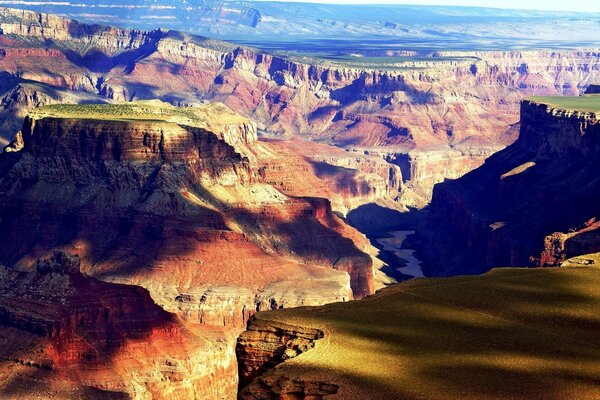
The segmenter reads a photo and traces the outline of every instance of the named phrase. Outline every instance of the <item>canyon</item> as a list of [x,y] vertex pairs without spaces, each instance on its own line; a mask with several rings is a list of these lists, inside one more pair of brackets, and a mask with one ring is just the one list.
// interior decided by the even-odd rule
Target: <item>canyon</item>
[[1,70],[5,71],[2,100],[7,111],[2,113],[3,139],[8,141],[29,109],[37,105],[59,102],[70,96],[82,96],[81,102],[127,101],[157,98],[178,105],[187,105],[209,100],[222,102],[235,111],[258,122],[259,129],[285,137],[301,137],[343,148],[350,153],[378,157],[401,168],[404,192],[385,197],[400,208],[425,206],[430,199],[433,185],[447,178],[456,178],[482,164],[484,159],[515,140],[518,132],[519,102],[526,95],[577,95],[599,78],[598,50],[481,51],[473,52],[440,51],[427,57],[415,55],[388,67],[367,66],[361,67],[333,61],[279,55],[174,31],[142,31],[87,25],[52,15],[19,10],[1,9],[0,17]]
[[[182,398],[233,398],[237,390],[235,339],[255,311],[359,299],[375,291],[374,251],[366,237],[335,216],[327,199],[288,195],[266,182],[269,156],[277,153],[267,142],[257,142],[256,124],[218,103],[192,107],[176,107],[156,100],[111,105],[46,105],[28,114],[17,137],[0,156],[0,232],[0,262],[7,277],[3,284],[18,283],[0,303],[6,310],[1,325],[19,348],[18,334],[23,329],[40,350],[45,382],[52,387],[56,382],[56,398],[70,398],[63,393],[101,389],[137,398],[168,398],[171,392]],[[72,352],[85,360],[52,357],[53,340],[69,340],[71,334],[88,341],[95,337],[91,350],[101,358],[99,365],[79,347],[58,349],[60,354]],[[115,348],[102,344],[113,339],[86,326],[114,309],[125,311],[118,321],[107,320],[109,335],[122,335]],[[127,303],[130,308],[105,300],[103,295],[127,286],[142,298]],[[108,311],[95,305],[76,307],[68,300],[91,285],[99,287],[98,292],[89,292],[90,302],[99,301]],[[150,310],[161,318],[138,328],[133,314]],[[17,302],[18,294],[29,296],[28,282],[39,284],[30,307]],[[25,347],[23,358],[5,356],[17,371],[30,364]],[[62,318],[81,320],[74,333],[63,332]],[[147,354],[128,349],[126,344],[129,330]],[[19,394],[28,389],[28,376],[15,372]],[[297,175],[325,186],[308,166]],[[60,308],[56,317],[48,316],[38,308],[44,304]],[[185,342],[169,359],[170,347]],[[10,381],[2,389],[7,395],[13,393]],[[39,329],[36,324],[39,318],[50,320]],[[67,254],[77,254],[81,261],[73,262]],[[164,348],[171,335],[178,340]],[[62,316],[70,310],[79,314]],[[54,293],[55,279],[60,290]]]
[[[379,399],[393,398],[536,398],[597,397],[598,355],[587,352],[597,347],[590,335],[598,319],[591,308],[598,306],[594,288],[598,280],[600,209],[597,202],[599,169],[598,154],[600,96],[593,86],[587,95],[575,97],[531,97],[521,103],[520,135],[516,142],[487,159],[483,165],[460,178],[436,184],[429,213],[412,240],[425,264],[419,266],[429,276],[464,275],[453,278],[415,279],[388,287],[361,301],[254,314],[238,340],[236,350],[238,356],[242,399],[309,398]],[[385,246],[407,238],[400,236],[378,240]],[[557,338],[572,351],[551,350]],[[497,266],[534,267],[538,268],[493,268]],[[546,373],[557,358],[551,374]]]
[[361,63],[360,55],[405,55],[420,51],[455,50],[459,49],[490,50],[551,48],[555,49],[597,47],[600,28],[597,23],[599,15],[588,7],[578,7],[580,12],[569,11],[513,10],[491,3],[495,8],[484,7],[485,3],[475,7],[444,5],[368,4],[345,4],[265,1],[251,3],[239,0],[156,0],[151,3],[127,1],[97,3],[91,0],[67,1],[3,0],[5,6],[68,16],[90,24],[101,23],[148,30],[163,28],[189,32],[280,51],[299,50],[353,59]]
[[[494,397],[504,389],[508,398],[537,393],[542,397],[597,397],[597,338],[589,334],[598,323],[594,294],[584,296],[599,279],[596,268],[600,222],[598,203],[598,90],[600,55],[598,49],[408,53],[392,65],[376,65],[265,51],[166,29],[148,31],[84,24],[55,15],[0,8],[0,210],[0,366],[0,397],[98,398],[309,399],[397,398]],[[494,270],[482,276],[441,279],[419,278],[483,273],[499,266],[559,266],[563,269]],[[385,264],[383,250],[407,260],[407,269]],[[553,373],[544,373],[550,355],[565,362]],[[364,233],[378,238],[379,251]],[[487,378],[485,389],[472,376]],[[518,384],[506,389],[508,378]]]

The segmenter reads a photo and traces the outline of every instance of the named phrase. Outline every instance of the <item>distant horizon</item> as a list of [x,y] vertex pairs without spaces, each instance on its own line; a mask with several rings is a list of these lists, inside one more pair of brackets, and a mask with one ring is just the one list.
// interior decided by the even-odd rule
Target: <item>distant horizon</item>
[[582,0],[567,5],[563,2],[552,0],[508,0],[500,2],[495,0],[435,0],[431,1],[427,0],[246,0],[250,2],[262,2],[271,1],[278,2],[301,3],[331,4],[336,5],[390,5],[413,6],[432,6],[457,7],[492,8],[510,10],[551,12],[600,13],[600,3],[596,0]]

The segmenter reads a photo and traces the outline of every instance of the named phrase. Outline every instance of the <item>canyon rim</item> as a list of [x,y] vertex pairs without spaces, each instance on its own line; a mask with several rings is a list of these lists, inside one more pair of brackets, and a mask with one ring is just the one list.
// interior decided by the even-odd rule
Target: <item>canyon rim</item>
[[0,20],[0,398],[13,399],[442,399],[597,398],[600,379],[598,342],[600,235],[600,124],[600,13],[451,6],[424,6],[158,0],[153,2],[32,2],[4,1]]

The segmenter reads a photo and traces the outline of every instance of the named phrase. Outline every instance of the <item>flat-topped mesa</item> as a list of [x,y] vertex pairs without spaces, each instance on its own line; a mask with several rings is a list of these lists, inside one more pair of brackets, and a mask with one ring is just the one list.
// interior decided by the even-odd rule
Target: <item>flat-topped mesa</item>
[[185,162],[210,173],[199,174],[204,181],[209,176],[219,183],[233,182],[229,175],[234,174],[241,183],[255,180],[255,173],[251,167],[254,155],[250,147],[257,139],[256,124],[236,114],[222,104],[209,104],[197,107],[180,108],[158,101],[144,101],[125,104],[85,105],[52,105],[38,108],[25,120],[20,137],[24,150],[36,157],[59,158],[81,163],[92,162],[118,162],[141,161],[159,163]]
[[428,223],[417,231],[421,240],[420,251],[426,261],[427,273],[431,275],[450,275],[483,272],[495,266],[557,265],[566,258],[600,251],[597,220],[600,215],[600,184],[597,177],[600,173],[600,95],[588,95],[576,97],[535,97],[522,101],[521,109],[520,137],[515,143],[486,160],[484,165],[459,179],[436,185],[434,192]]
[[[88,138],[89,133],[93,133],[97,140],[120,140],[117,150],[119,156],[135,158],[146,158],[154,154],[176,160],[180,157],[184,159],[189,158],[190,147],[206,147],[215,139],[223,141],[232,147],[238,153],[247,157],[251,152],[246,148],[258,140],[256,124],[234,112],[222,104],[210,103],[194,107],[177,107],[158,100],[150,100],[122,104],[76,105],[61,104],[44,106],[36,109],[31,113],[22,132],[29,134],[32,147],[48,147],[46,143],[35,141],[43,141],[45,137],[35,137],[34,126],[42,120],[55,121],[55,120],[70,121],[69,124],[80,124],[70,131],[77,132],[81,129],[85,131],[95,128],[92,132],[81,134],[77,137],[65,135],[64,139],[72,139],[79,140],[81,145],[88,147],[94,144],[94,137]],[[116,156],[103,153],[106,148],[100,147],[98,156],[92,155],[97,159],[110,159]],[[118,129],[125,129],[129,135],[120,134]],[[63,128],[52,134],[61,136]],[[92,138],[92,143],[85,142]]]

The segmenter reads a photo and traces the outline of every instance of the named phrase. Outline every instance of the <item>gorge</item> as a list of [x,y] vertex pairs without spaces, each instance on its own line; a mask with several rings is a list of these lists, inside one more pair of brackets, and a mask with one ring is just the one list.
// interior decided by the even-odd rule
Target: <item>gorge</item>
[[[535,97],[523,101],[519,140],[488,159],[483,165],[461,178],[436,185],[427,222],[418,228],[416,241],[427,275],[463,275],[451,278],[412,279],[383,289],[361,301],[258,313],[250,319],[247,330],[240,335],[236,348],[241,376],[252,378],[241,381],[240,399],[306,398],[381,399],[449,399],[593,398],[598,396],[598,338],[593,329],[598,323],[598,286],[600,254],[598,235],[598,128],[599,94],[574,97]],[[497,268],[493,266],[527,266],[532,265],[546,268]]]
[[84,102],[125,101],[158,98],[174,104],[195,104],[203,100],[221,101],[235,111],[258,122],[259,128],[283,136],[299,136],[344,148],[350,152],[378,157],[401,168],[404,192],[387,196],[390,200],[399,199],[399,207],[424,206],[430,199],[433,185],[445,178],[456,178],[480,165],[485,158],[517,139],[519,101],[526,95],[576,95],[599,79],[598,50],[439,52],[425,57],[416,53],[395,65],[359,67],[332,61],[285,57],[179,32],[162,30],[142,31],[87,25],[52,15],[19,10],[2,9],[0,13],[0,46],[2,53],[0,68],[5,71],[2,85],[4,112],[0,122],[5,140],[14,134],[26,112],[37,105],[79,99]]
[[[60,375],[64,369],[76,371],[68,380],[78,390],[99,389],[123,393],[134,398],[167,398],[172,391],[180,397],[219,398],[235,396],[237,385],[235,338],[255,311],[358,299],[374,292],[375,282],[372,257],[362,251],[373,251],[365,237],[342,222],[332,211],[326,199],[288,196],[267,183],[259,159],[273,152],[268,143],[257,143],[255,124],[218,103],[181,109],[156,100],[115,105],[54,105],[38,108],[26,118],[16,140],[0,156],[0,213],[1,225],[0,262],[8,275],[3,283],[39,281],[33,270],[56,250],[79,255],[76,271],[71,276],[69,256],[61,255],[48,266],[50,281],[67,279],[51,273],[64,271],[73,280],[89,279],[92,285],[134,285],[145,290],[146,301],[174,325],[167,330],[191,332],[181,356],[167,356],[158,337],[157,350],[137,357],[124,348],[96,348],[103,365],[94,368],[94,378],[78,373],[92,368],[46,354],[53,362],[35,361]],[[16,300],[20,286],[10,290],[0,303],[9,310],[2,314],[2,333],[8,342],[21,330],[67,341],[62,333],[49,333],[57,328],[38,328],[28,320],[40,318],[34,305],[54,301],[53,283],[40,285],[31,308],[21,308]],[[113,305],[107,304],[107,312],[84,307],[77,318],[86,321],[112,314]],[[166,363],[180,371],[162,379],[142,371],[153,371],[155,363]],[[120,322],[106,329],[127,339],[128,318],[125,314]],[[19,376],[17,393],[37,393],[25,377]],[[96,334],[83,327],[73,334],[82,335],[88,342]],[[30,363],[8,354],[2,356],[7,362]],[[123,357],[136,357],[138,365],[119,361]],[[65,296],[78,289],[65,284]],[[135,338],[153,343],[153,335]],[[201,374],[191,370],[193,364],[204,369]],[[59,346],[42,340],[41,346]],[[57,379],[52,371],[48,380],[52,383]],[[113,374],[125,379],[120,384]]]
[[167,29],[143,30],[84,24],[62,16],[0,7],[0,245],[0,397],[64,399],[364,399],[599,398],[598,296],[600,240],[599,176],[600,50],[592,49],[462,51],[448,50],[391,52],[392,63],[361,53],[348,58],[263,50]]
[[521,130],[519,138],[515,143],[486,160],[483,166],[456,180],[440,184],[435,188],[428,221],[417,233],[422,240],[421,251],[429,275],[451,275],[483,272],[495,266],[558,265],[567,258],[599,251],[596,219],[600,216],[597,199],[599,166],[597,160],[599,129],[597,114],[599,98],[597,94],[576,97],[536,97],[523,101],[521,108]]

